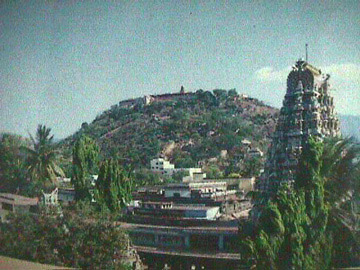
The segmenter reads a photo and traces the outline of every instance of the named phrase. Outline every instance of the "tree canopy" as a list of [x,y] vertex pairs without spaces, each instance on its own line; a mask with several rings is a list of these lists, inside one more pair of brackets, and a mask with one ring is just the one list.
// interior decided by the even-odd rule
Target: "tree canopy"
[[77,201],[84,200],[91,200],[91,195],[90,191],[91,187],[91,182],[90,175],[96,173],[98,168],[99,154],[99,148],[95,141],[85,135],[76,142],[73,148],[73,173],[71,181],[74,186]]
[[10,134],[2,134],[0,141],[0,188],[3,192],[18,193],[22,194],[27,195],[28,190],[27,188],[28,184],[27,177],[27,172],[25,164],[25,159],[20,150],[21,147],[27,146],[26,142],[21,136]]
[[132,197],[131,193],[132,191],[132,183],[131,179],[126,171],[122,168],[120,166],[117,161],[110,159],[102,163],[100,169],[98,179],[96,182],[96,193],[95,197],[97,202],[106,206],[110,211],[115,212],[123,208],[126,204],[130,202]]
[[43,125],[39,125],[37,129],[36,135],[35,139],[30,133],[30,138],[32,143],[32,147],[21,147],[25,152],[27,156],[27,167],[29,175],[33,181],[50,182],[54,183],[56,180],[56,176],[65,176],[62,170],[57,164],[57,160],[56,151],[54,148],[53,140],[53,136],[50,135],[51,129]]
[[128,236],[106,219],[94,219],[89,216],[84,216],[71,212],[65,211],[63,215],[40,213],[37,215],[24,214],[18,213],[9,217],[9,222],[0,224],[0,254],[26,260],[34,261],[42,263],[86,269],[132,269],[125,264],[126,253],[129,243]]
[[331,263],[332,245],[332,236],[326,231],[328,222],[329,209],[324,200],[324,180],[320,173],[322,165],[323,144],[315,139],[311,137],[304,148],[300,162],[299,174],[293,189],[285,185],[281,187],[275,197],[272,201],[268,201],[262,210],[254,234],[251,235],[241,234],[241,241],[242,253],[245,258],[251,258],[255,259],[256,265],[256,269],[297,269],[301,270],[310,269],[328,269]]

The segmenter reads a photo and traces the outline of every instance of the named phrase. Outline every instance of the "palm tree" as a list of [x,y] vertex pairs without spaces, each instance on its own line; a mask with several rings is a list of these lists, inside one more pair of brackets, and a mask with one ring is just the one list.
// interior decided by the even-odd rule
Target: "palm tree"
[[340,205],[351,198],[351,197],[359,194],[360,188],[359,180],[360,178],[360,144],[353,138],[338,138],[334,137],[332,138],[327,138],[324,142],[324,149],[322,157],[322,163],[321,175],[324,177],[325,181],[326,200],[333,205]]
[[346,264],[351,264],[350,260],[360,260],[360,216],[359,212],[360,190],[360,144],[353,138],[329,138],[324,141],[324,149],[322,157],[322,166],[321,173],[325,180],[325,199],[329,206],[329,225],[334,236],[335,258],[335,264],[346,266]]
[[39,125],[37,129],[36,136],[35,140],[30,133],[30,138],[34,147],[23,147],[27,155],[27,167],[29,175],[33,181],[36,180],[44,183],[49,182],[54,183],[56,180],[56,176],[65,176],[62,170],[56,163],[56,152],[53,147],[53,136],[50,136],[51,129],[46,127],[45,125]]

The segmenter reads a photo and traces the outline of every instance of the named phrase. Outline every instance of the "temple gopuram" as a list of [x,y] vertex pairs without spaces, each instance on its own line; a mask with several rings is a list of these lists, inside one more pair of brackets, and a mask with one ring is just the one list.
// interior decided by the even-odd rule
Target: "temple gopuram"
[[280,113],[275,133],[273,135],[272,142],[268,152],[264,172],[257,183],[256,188],[268,198],[275,194],[281,184],[287,183],[291,186],[294,182],[298,165],[299,158],[303,147],[310,136],[317,136],[321,138],[329,136],[340,136],[339,121],[334,110],[333,98],[330,94],[330,86],[328,81],[330,77],[328,74],[322,74],[321,70],[316,68],[305,61],[299,59],[294,66],[287,79],[287,90]]

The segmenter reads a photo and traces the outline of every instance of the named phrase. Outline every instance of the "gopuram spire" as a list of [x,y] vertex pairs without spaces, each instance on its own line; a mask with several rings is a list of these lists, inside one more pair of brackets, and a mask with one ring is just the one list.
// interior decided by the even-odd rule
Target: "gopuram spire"
[[294,66],[287,79],[287,90],[279,116],[275,133],[273,135],[272,142],[267,155],[264,172],[257,183],[255,187],[269,197],[272,197],[276,192],[281,184],[286,183],[292,186],[295,180],[295,176],[297,171],[299,158],[303,147],[309,136],[317,136],[321,138],[328,136],[340,136],[339,121],[334,111],[333,97],[330,96],[328,80],[330,76],[326,74],[322,74],[320,70],[307,63],[308,62],[299,59]]

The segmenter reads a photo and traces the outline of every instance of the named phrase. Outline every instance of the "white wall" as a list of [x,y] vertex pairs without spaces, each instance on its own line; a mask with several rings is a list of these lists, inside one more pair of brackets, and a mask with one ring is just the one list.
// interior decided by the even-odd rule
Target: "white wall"
[[166,189],[165,192],[165,196],[166,198],[173,197],[175,193],[179,193],[181,195],[179,196],[185,198],[189,198],[191,197],[191,193],[189,189]]

